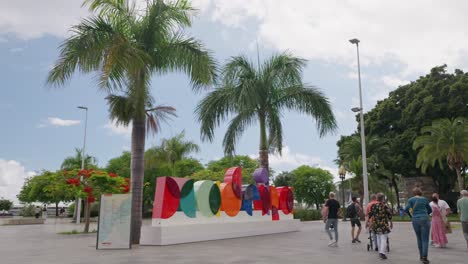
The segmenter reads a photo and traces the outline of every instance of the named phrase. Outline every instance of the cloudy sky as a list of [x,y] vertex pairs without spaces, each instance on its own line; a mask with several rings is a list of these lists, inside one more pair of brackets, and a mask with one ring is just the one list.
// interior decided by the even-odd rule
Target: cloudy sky
[[[348,42],[349,38],[359,37],[362,67],[364,108],[371,109],[377,101],[386,97],[390,91],[428,72],[434,65],[448,64],[450,70],[457,68],[465,69],[468,63],[468,36],[464,27],[468,21],[465,11],[468,7],[468,1],[429,1],[420,0],[405,1],[341,0],[315,1],[307,0],[198,0],[193,2],[199,11],[188,33],[202,40],[221,64],[231,56],[242,54],[256,58],[256,44],[258,40],[261,60],[275,53],[287,50],[308,60],[304,75],[304,81],[320,88],[330,99],[340,128],[336,134],[318,138],[313,119],[294,113],[285,113],[283,118],[285,145],[283,157],[271,156],[271,165],[276,171],[289,170],[303,164],[319,166],[335,173],[336,142],[340,135],[352,133],[356,128],[355,116],[349,109],[358,104],[358,94],[355,47]],[[45,86],[46,76],[58,55],[58,46],[69,35],[68,28],[89,14],[81,5],[81,0],[19,0],[0,2],[0,196],[14,198],[25,178],[43,169],[53,170],[58,169],[64,157],[73,154],[74,149],[82,145],[84,113],[75,107],[83,104],[89,107],[87,151],[98,158],[100,165],[104,166],[109,159],[130,148],[129,128],[119,127],[109,121],[103,93],[97,92],[96,83],[91,76],[77,74],[64,89],[52,89]],[[158,103],[173,106],[177,109],[178,117],[165,126],[161,134],[148,139],[147,147],[157,144],[162,137],[170,137],[185,129],[187,137],[201,145],[202,152],[197,156],[204,163],[222,156],[221,142],[226,126],[218,128],[216,140],[212,143],[201,142],[198,125],[193,114],[194,107],[203,95],[192,93],[186,76],[174,73],[155,77],[152,83],[152,92]],[[258,126],[248,130],[238,146],[238,154],[256,155],[258,148]]]

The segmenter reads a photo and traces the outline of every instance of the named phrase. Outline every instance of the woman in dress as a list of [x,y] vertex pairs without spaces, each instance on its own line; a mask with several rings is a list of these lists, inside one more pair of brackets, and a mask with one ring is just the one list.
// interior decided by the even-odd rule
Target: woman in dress
[[432,221],[431,225],[432,233],[431,238],[434,244],[434,246],[440,248],[440,247],[444,248],[448,242],[446,235],[446,230],[445,226],[444,217],[442,214],[442,210],[438,203],[439,202],[437,197],[433,195],[431,204],[432,212]]

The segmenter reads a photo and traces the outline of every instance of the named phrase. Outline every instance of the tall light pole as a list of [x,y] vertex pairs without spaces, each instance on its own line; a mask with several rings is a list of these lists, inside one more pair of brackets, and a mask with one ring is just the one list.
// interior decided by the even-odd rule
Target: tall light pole
[[[83,106],[78,106],[79,109],[84,110],[85,110],[85,125],[84,136],[83,147],[81,153],[82,162],[81,165],[81,170],[84,170],[85,166],[85,154],[86,140],[87,124],[87,120],[88,108]],[[76,220],[76,224],[80,224],[81,206],[81,198],[78,198],[78,202],[76,206],[77,210]],[[83,176],[80,176],[80,182],[84,181],[83,180]]]
[[361,128],[360,130],[362,150],[363,175],[364,199],[363,204],[365,207],[368,203],[369,196],[368,193],[368,184],[367,165],[365,137],[364,124],[363,110],[362,95],[361,79],[360,70],[359,46],[359,40],[355,38],[356,39],[353,39],[349,40],[349,42],[356,45],[357,51],[358,74],[359,86],[360,107],[358,108],[353,108],[352,111],[355,112],[359,111],[360,113],[360,124]]
[[344,180],[345,179],[346,171],[347,170],[343,167],[345,166],[340,166],[339,171],[338,173],[341,180],[342,197],[343,205],[343,221],[346,221],[346,215],[345,200]]

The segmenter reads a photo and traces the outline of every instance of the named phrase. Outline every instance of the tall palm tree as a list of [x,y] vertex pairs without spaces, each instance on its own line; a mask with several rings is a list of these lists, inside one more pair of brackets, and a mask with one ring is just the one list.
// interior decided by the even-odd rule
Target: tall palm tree
[[201,126],[202,139],[212,141],[214,137],[214,129],[223,121],[233,114],[234,116],[229,125],[223,141],[225,155],[234,155],[236,143],[247,128],[257,122],[260,127],[260,138],[259,153],[261,166],[268,169],[269,165],[268,156],[270,151],[281,153],[283,142],[283,133],[281,117],[284,110],[293,110],[310,115],[315,119],[320,136],[332,131],[336,128],[336,122],[328,100],[319,90],[302,82],[302,71],[306,62],[285,52],[270,58],[257,68],[244,55],[231,58],[222,70],[218,87],[207,95],[199,104],[196,109]]
[[439,166],[443,168],[443,159],[445,159],[450,169],[456,171],[459,190],[460,191],[464,188],[461,173],[464,164],[468,159],[468,119],[460,117],[451,120],[446,118],[433,121],[431,126],[426,126],[421,129],[421,133],[422,135],[416,138],[413,144],[413,150],[419,150],[417,157],[416,166],[420,168],[424,174],[428,167],[434,167],[436,162],[438,162]]
[[[82,149],[75,148],[75,154],[76,155],[65,158],[61,165],[61,170],[66,170],[81,169],[82,161]],[[85,168],[89,169],[93,168],[97,168],[97,160],[94,156],[86,155],[85,156],[85,160],[84,165],[85,163]]]
[[[194,89],[198,89],[212,83],[215,77],[215,63],[210,54],[199,41],[185,35],[183,29],[191,26],[191,16],[194,10],[188,2],[184,0],[173,1],[166,3],[161,0],[146,0],[147,5],[144,10],[140,10],[135,7],[134,1],[128,0],[86,0],[85,3],[94,14],[72,28],[73,35],[62,44],[59,58],[56,64],[49,74],[48,82],[58,86],[63,86],[77,70],[83,73],[96,72],[99,87],[115,96],[119,92],[123,92],[132,111],[110,116],[125,123],[132,120],[132,155],[131,168],[132,208],[131,239],[134,244],[139,243],[142,217],[142,198],[144,163],[144,155],[148,110],[148,106],[151,101],[150,88],[151,77],[155,74],[161,74],[171,71],[180,71],[189,75]],[[121,99],[110,99],[109,104],[112,105],[112,101]],[[123,116],[119,114],[128,114]]]
[[180,160],[184,158],[189,154],[195,152],[199,152],[200,150],[199,146],[193,142],[184,140],[185,135],[185,131],[183,131],[174,137],[167,139],[163,139],[161,146],[163,153],[168,161],[172,167],[173,174],[175,177],[175,163]]

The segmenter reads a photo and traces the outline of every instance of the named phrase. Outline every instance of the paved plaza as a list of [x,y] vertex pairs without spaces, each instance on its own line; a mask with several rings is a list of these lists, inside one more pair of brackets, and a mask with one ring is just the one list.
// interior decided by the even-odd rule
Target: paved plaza
[[[45,264],[65,263],[69,264],[80,263],[96,263],[105,264],[134,263],[235,263],[243,264],[250,263],[318,263],[322,264],[333,263],[354,263],[365,264],[387,262],[385,263],[419,264],[415,237],[410,223],[396,223],[390,239],[391,249],[388,260],[380,260],[375,252],[367,252],[366,246],[367,239],[361,238],[363,244],[351,244],[350,239],[350,230],[349,221],[344,224],[340,223],[340,242],[338,248],[331,248],[327,247],[328,239],[323,229],[323,222],[303,222],[301,231],[297,232],[253,237],[166,246],[138,246],[130,250],[95,250],[96,234],[78,235],[60,235],[56,233],[76,229],[76,225],[63,221],[49,219],[45,225],[11,226],[0,226],[0,264],[26,263]],[[453,233],[448,235],[449,243],[447,249],[430,248],[429,255],[431,263],[456,264],[466,264],[468,260],[468,252],[458,224]],[[91,230],[97,228],[92,224]]]

